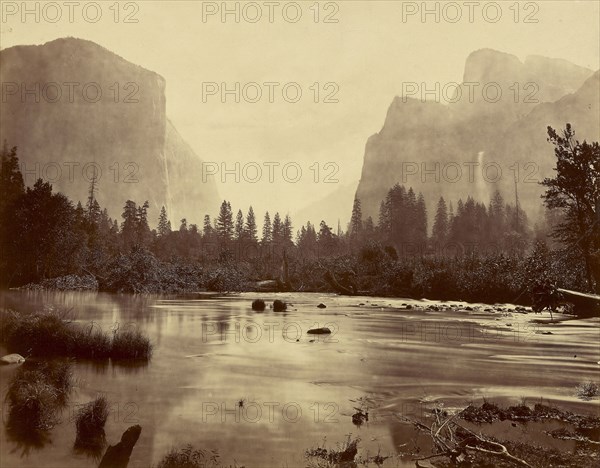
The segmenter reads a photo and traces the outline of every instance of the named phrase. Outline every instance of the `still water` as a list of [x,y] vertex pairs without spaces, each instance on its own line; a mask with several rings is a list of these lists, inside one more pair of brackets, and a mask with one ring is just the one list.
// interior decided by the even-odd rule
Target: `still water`
[[[397,299],[348,297],[317,294],[262,294],[265,300],[281,299],[293,304],[286,312],[252,312],[250,305],[256,294],[225,296],[140,296],[94,293],[0,292],[0,307],[29,310],[50,306],[73,309],[82,325],[110,330],[119,327],[137,327],[150,337],[155,347],[152,361],[146,366],[128,366],[80,361],[73,366],[77,383],[62,422],[52,430],[44,446],[32,447],[10,438],[3,423],[0,432],[1,467],[94,467],[98,461],[74,452],[75,428],[68,413],[101,393],[111,402],[111,413],[105,429],[108,442],[115,445],[124,430],[136,423],[143,427],[129,465],[133,468],[155,465],[170,448],[185,444],[219,453],[222,464],[252,467],[306,467],[305,450],[319,446],[334,447],[349,437],[360,437],[359,455],[393,455],[383,466],[415,466],[408,458],[394,456],[420,447],[428,451],[428,440],[402,418],[417,418],[438,404],[454,409],[486,398],[499,403],[515,403],[525,399],[531,405],[541,400],[559,403],[563,408],[598,414],[599,401],[583,402],[575,397],[576,384],[597,378],[600,370],[600,322],[597,318],[548,323],[549,315],[521,314],[508,304],[503,311],[484,310],[489,306],[460,304],[452,310],[447,302],[437,310],[426,309],[432,302]],[[1,366],[2,402],[15,367]],[[357,407],[369,411],[369,421],[358,427],[351,421]],[[547,439],[545,445],[570,450],[571,442]],[[309,328],[330,327],[332,335],[307,335]],[[324,310],[316,307],[321,302],[328,306]],[[2,415],[6,421],[6,403]]]

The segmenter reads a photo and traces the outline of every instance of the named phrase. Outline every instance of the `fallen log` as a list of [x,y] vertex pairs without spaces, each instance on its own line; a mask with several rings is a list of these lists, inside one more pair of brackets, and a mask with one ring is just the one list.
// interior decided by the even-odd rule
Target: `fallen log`
[[598,295],[586,293],[559,288],[557,288],[558,293],[561,295],[563,300],[573,304],[575,314],[581,317],[592,317],[600,315],[600,296]]

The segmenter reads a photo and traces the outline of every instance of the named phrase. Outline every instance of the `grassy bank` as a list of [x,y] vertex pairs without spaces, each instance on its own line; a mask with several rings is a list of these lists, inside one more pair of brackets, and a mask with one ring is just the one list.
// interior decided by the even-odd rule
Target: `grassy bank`
[[150,360],[152,353],[152,345],[148,337],[144,336],[139,330],[123,330],[110,334],[90,326],[86,327],[73,322],[69,314],[53,310],[26,314],[10,310],[0,312],[0,329],[3,342],[9,352],[22,354],[24,356],[58,356],[93,359],[102,359],[111,358],[115,360],[131,359]]

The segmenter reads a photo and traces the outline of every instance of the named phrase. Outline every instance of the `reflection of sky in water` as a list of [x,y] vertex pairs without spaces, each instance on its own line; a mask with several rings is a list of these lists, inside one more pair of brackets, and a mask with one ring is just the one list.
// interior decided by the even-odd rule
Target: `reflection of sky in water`
[[[143,429],[129,466],[142,468],[157,462],[170,447],[191,443],[198,448],[218,450],[224,463],[251,466],[305,466],[304,450],[324,443],[333,447],[350,433],[361,438],[361,453],[388,455],[426,442],[412,427],[399,422],[399,415],[419,416],[423,406],[442,399],[448,407],[462,406],[483,396],[514,401],[524,397],[538,400],[541,396],[562,401],[574,408],[597,409],[597,403],[578,402],[573,396],[575,384],[598,376],[598,320],[575,321],[558,325],[533,325],[528,322],[534,316],[444,311],[393,310],[407,300],[364,298],[341,298],[314,294],[279,295],[293,304],[286,313],[250,311],[251,294],[220,299],[189,296],[184,298],[77,293],[39,293],[1,292],[0,307],[32,308],[55,303],[74,310],[83,325],[108,329],[139,326],[155,344],[154,356],[149,366],[128,366],[105,363],[77,362],[75,371],[78,384],[72,398],[72,405],[89,401],[99,393],[105,393],[112,405],[106,432],[108,443],[115,444],[128,426],[139,423]],[[66,410],[65,422],[50,433],[51,443],[22,457],[23,449],[10,440],[2,427],[2,466],[95,466],[94,460],[72,451],[76,432]],[[369,422],[357,429],[351,419],[361,397],[370,397]],[[310,327],[331,327],[333,335],[306,335]],[[3,392],[14,369],[0,368]],[[318,302],[326,302],[327,309],[316,309]],[[552,335],[540,334],[551,329]]]

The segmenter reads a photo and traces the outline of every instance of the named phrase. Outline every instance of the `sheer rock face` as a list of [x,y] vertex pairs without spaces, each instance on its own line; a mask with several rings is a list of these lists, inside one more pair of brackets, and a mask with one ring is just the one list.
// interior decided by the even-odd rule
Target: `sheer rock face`
[[[546,141],[548,125],[561,129],[568,122],[573,125],[579,139],[598,140],[600,131],[599,92],[598,73],[563,60],[532,56],[521,62],[517,57],[488,49],[473,52],[467,59],[462,83],[446,88],[446,96],[441,91],[439,100],[424,101],[419,93],[410,97],[396,97],[390,105],[382,131],[367,139],[362,174],[356,195],[361,201],[363,217],[372,216],[376,221],[380,204],[390,187],[397,183],[411,186],[425,195],[430,219],[434,216],[436,202],[441,195],[452,202],[470,195],[486,203],[495,190],[499,188],[507,201],[514,201],[514,177],[517,172],[520,203],[534,220],[540,213],[542,188],[536,183],[551,174],[555,161],[553,147]],[[501,89],[501,97],[497,99],[496,89]]]
[[94,168],[99,170],[97,198],[102,207],[106,207],[112,217],[119,218],[125,201],[130,199],[140,204],[148,200],[151,206],[151,219],[157,216],[161,206],[165,205],[173,223],[185,216],[199,222],[203,211],[214,210],[218,198],[215,183],[201,183],[202,161],[181,137],[166,116],[165,80],[158,74],[133,64],[92,42],[73,38],[55,40],[39,46],[17,46],[0,51],[2,95],[0,138],[10,146],[19,146],[18,153],[27,185],[32,185],[37,177],[41,177],[75,201],[85,201]]

